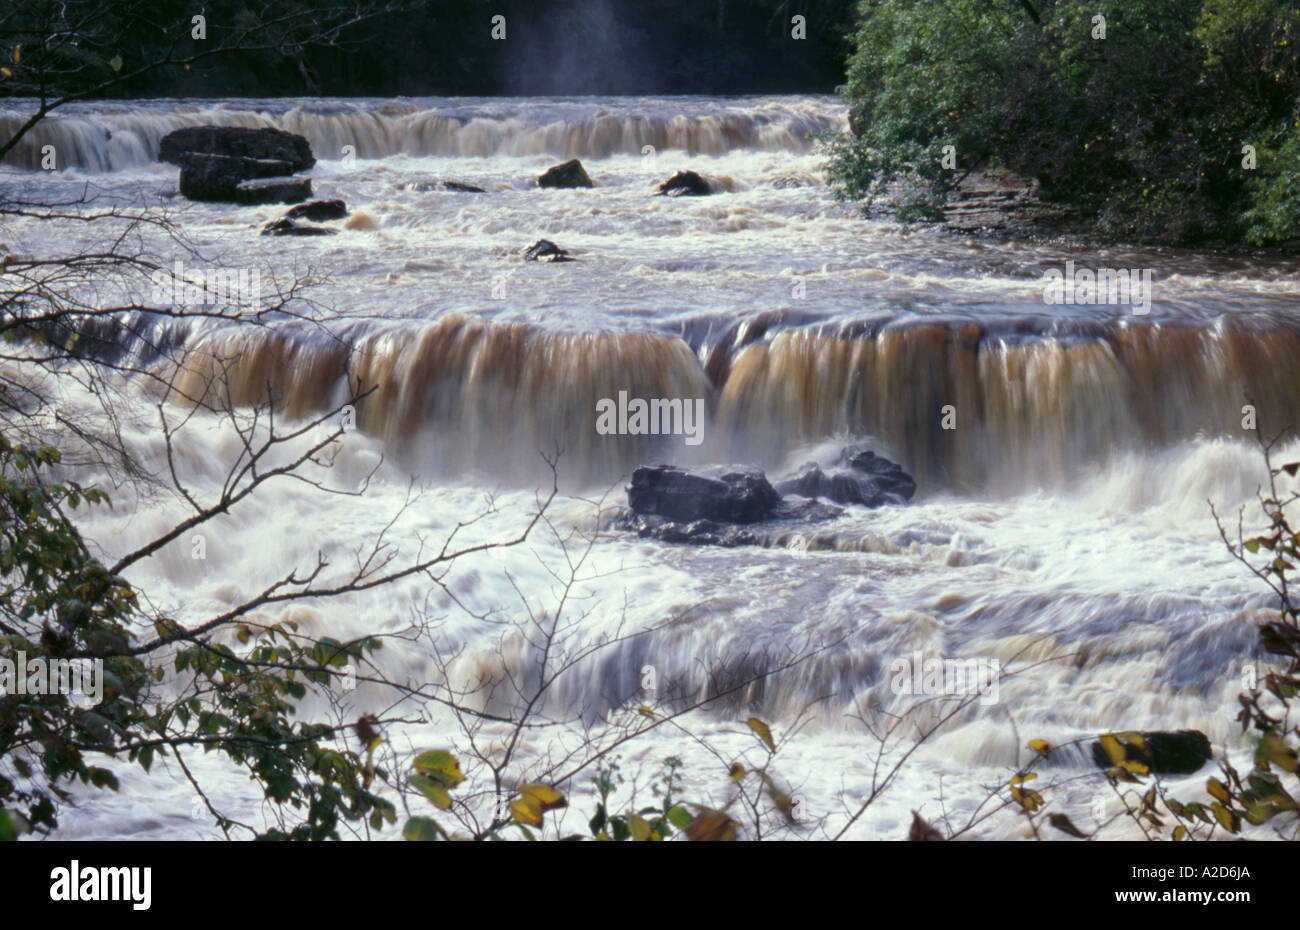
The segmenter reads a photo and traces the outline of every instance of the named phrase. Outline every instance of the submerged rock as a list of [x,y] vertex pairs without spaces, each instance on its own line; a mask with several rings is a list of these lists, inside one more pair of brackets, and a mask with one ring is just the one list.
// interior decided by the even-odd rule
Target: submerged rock
[[441,182],[441,189],[450,192],[473,193],[486,193],[485,189],[478,186],[451,180]]
[[405,190],[417,192],[431,192],[435,191],[467,193],[487,193],[486,189],[470,184],[453,180],[437,180],[433,181],[413,182],[403,186]]
[[545,188],[590,188],[594,185],[581,163],[579,159],[573,159],[562,164],[549,169],[537,179],[538,186]]
[[[1211,746],[1205,734],[1196,730],[1154,731],[1140,733],[1144,747],[1125,740],[1118,733],[1120,746],[1125,750],[1127,760],[1143,763],[1153,774],[1193,774],[1212,758]],[[1092,759],[1099,767],[1109,769],[1112,762],[1099,740],[1091,744]]]
[[180,128],[168,134],[161,140],[158,160],[183,166],[183,158],[187,153],[219,155],[259,160],[268,159],[287,162],[290,167],[283,175],[305,170],[316,164],[308,140],[299,135],[271,128],[251,128],[212,126]]
[[343,200],[316,201],[300,204],[293,207],[284,214],[285,218],[292,220],[304,219],[314,222],[318,222],[343,219],[349,215]]
[[273,203],[297,203],[308,199],[312,195],[311,178],[283,177],[272,177],[263,179],[245,181],[237,185],[234,195],[234,201],[239,204],[250,205]]
[[658,186],[657,196],[705,196],[716,193],[710,184],[700,175],[694,171],[680,171]]
[[726,523],[755,523],[770,517],[780,501],[780,496],[759,469],[742,467],[713,468],[698,472],[690,472],[671,466],[640,466],[633,473],[631,486],[627,489],[629,505],[634,513],[653,515],[676,521],[708,520]]
[[286,216],[267,224],[261,231],[261,235],[283,236],[287,235],[298,236],[323,236],[336,234],[337,230],[324,227],[301,224]]
[[534,261],[545,258],[552,262],[574,261],[568,252],[549,240],[541,239],[524,251],[524,261]]

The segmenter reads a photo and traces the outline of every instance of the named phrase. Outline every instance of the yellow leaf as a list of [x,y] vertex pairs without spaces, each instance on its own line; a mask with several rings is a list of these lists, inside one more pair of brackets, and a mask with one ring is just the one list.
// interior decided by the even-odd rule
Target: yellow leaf
[[650,823],[643,818],[635,814],[630,814],[627,819],[627,825],[631,836],[634,841],[645,841],[649,839],[652,831]]
[[444,750],[432,750],[420,754],[414,761],[413,765],[420,774],[429,776],[439,781],[449,789],[455,787],[463,782],[464,778],[459,768],[458,762],[452,754]]
[[0,75],[3,75],[4,78],[8,78],[12,76],[12,72],[9,68],[5,67],[0,67]]
[[539,827],[543,824],[541,813],[535,810],[521,798],[509,802],[509,807],[515,824]]
[[1113,780],[1136,784],[1141,782],[1127,767],[1122,765],[1113,767],[1106,772]]
[[12,58],[15,64],[20,63],[21,57],[22,45],[18,44],[14,49],[12,56]]
[[693,841],[713,842],[717,841],[724,842],[736,841],[737,836],[734,822],[725,812],[707,809],[701,809],[685,830],[687,839]]
[[519,797],[508,804],[516,824],[538,827],[542,826],[544,814],[549,811],[567,806],[567,802],[563,795],[553,788],[541,783],[528,783],[519,788]]
[[1038,777],[1037,773],[1028,772],[1015,775],[1008,785],[1014,786],[1021,785]]
[[1114,767],[1126,760],[1127,753],[1114,734],[1102,734],[1099,738],[1100,745]]
[[1185,839],[1188,831],[1184,825],[1179,825],[1173,833],[1173,838],[1176,842]]
[[530,783],[524,785],[519,789],[521,798],[542,813],[567,806],[567,801],[562,793],[551,787],[541,783]]
[[1240,818],[1236,812],[1226,807],[1222,804],[1216,802],[1212,807],[1215,817],[1222,826],[1230,832],[1235,833],[1239,832],[1241,825]]
[[755,717],[750,717],[746,722],[751,729],[760,737],[770,750],[775,751],[776,747],[769,726],[761,720]]
[[432,778],[417,774],[411,777],[410,784],[419,791],[437,808],[441,810],[448,810],[451,806],[451,799],[444,785]]
[[1231,795],[1226,785],[1216,778],[1212,777],[1207,780],[1206,787],[1211,796],[1224,803],[1231,803]]

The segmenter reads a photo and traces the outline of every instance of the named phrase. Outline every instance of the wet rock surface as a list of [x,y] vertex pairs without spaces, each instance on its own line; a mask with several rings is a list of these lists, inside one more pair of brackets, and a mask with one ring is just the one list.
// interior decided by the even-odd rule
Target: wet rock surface
[[859,446],[844,449],[829,470],[811,463],[795,475],[772,484],[761,469],[747,466],[722,466],[693,470],[666,465],[643,466],[635,470],[627,490],[628,508],[615,517],[614,526],[665,542],[730,547],[745,545],[808,547],[808,538],[818,524],[841,517],[846,510],[827,501],[873,507],[907,502],[915,492],[915,483],[900,466]]
[[545,188],[590,188],[594,185],[581,163],[577,158],[550,168],[537,179],[538,186]]
[[317,222],[345,219],[348,215],[348,210],[342,200],[325,200],[300,204],[293,207],[285,213],[285,218],[296,221],[305,220]]
[[244,181],[237,185],[234,192],[234,202],[244,205],[254,205],[272,203],[296,203],[307,200],[312,194],[311,178],[283,177],[272,177],[263,179]]
[[663,196],[705,196],[715,193],[708,181],[695,171],[679,171],[670,178],[659,185],[656,195]]
[[275,129],[267,128],[261,129],[215,126],[202,126],[179,129],[167,134],[161,141],[158,160],[180,165],[185,154],[205,154],[261,160],[285,161],[290,167],[284,174],[291,174],[308,169],[315,164],[315,159],[306,137]]
[[524,251],[523,256],[525,261],[535,261],[543,259],[553,262],[565,262],[574,260],[568,252],[549,240],[541,239]]

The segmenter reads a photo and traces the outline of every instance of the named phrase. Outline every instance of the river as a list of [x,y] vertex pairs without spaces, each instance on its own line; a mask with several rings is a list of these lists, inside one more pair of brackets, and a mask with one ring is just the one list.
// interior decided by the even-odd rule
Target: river
[[[303,276],[329,319],[240,328],[205,321],[173,332],[194,378],[227,359],[236,403],[251,404],[270,386],[288,423],[343,402],[349,374],[378,390],[360,406],[333,475],[350,488],[380,468],[360,496],[330,497],[287,481],[211,524],[200,560],[187,536],[129,573],[157,606],[186,621],[209,617],[322,551],[344,563],[400,510],[413,480],[424,492],[387,532],[407,546],[444,536],[493,500],[496,510],[463,538],[516,530],[547,478],[540,452],[561,449],[555,526],[520,548],[458,563],[439,586],[411,579],[380,595],[297,605],[288,612],[308,629],[339,638],[407,629],[413,618],[440,618],[428,636],[388,644],[380,661],[393,678],[469,684],[523,670],[531,651],[497,624],[553,606],[564,538],[599,528],[579,581],[572,644],[616,640],[557,681],[548,712],[592,721],[635,697],[646,667],[682,693],[707,694],[713,674],[818,644],[835,644],[728,702],[688,715],[689,728],[731,757],[757,758],[751,713],[791,739],[773,766],[822,830],[835,834],[872,784],[869,723],[906,714],[916,699],[890,688],[890,662],[913,655],[996,660],[1006,672],[995,701],[975,703],[920,749],[847,836],[902,839],[914,809],[957,825],[1027,757],[1031,737],[1061,744],[1107,730],[1200,728],[1220,753],[1249,751],[1234,719],[1244,663],[1254,662],[1264,591],[1224,550],[1209,510],[1249,506],[1264,474],[1255,433],[1242,427],[1247,403],[1265,429],[1296,423],[1300,412],[1300,275],[1295,260],[1160,249],[1079,249],[902,228],[834,201],[810,135],[845,126],[846,111],[835,97],[144,101],[73,105],[35,130],[0,171],[0,186],[32,199],[78,197],[167,211],[192,249],[146,226],[131,232],[140,252],[164,267],[256,269],[265,291]],[[640,539],[594,518],[591,499],[620,503],[630,469],[646,462],[758,464],[772,474],[831,457],[849,442],[865,442],[915,475],[919,490],[911,504],[849,511],[817,529],[811,547],[696,548]],[[316,156],[315,197],[344,199],[352,217],[333,237],[277,238],[257,235],[283,208],[191,203],[177,196],[177,168],[153,160],[167,131],[207,123],[275,127],[306,135]],[[179,773],[157,765],[150,775],[123,767],[121,794],[81,793],[59,836],[183,838],[212,835]],[[110,486],[116,506],[80,519],[108,557],[130,551],[186,512],[176,495],[145,493],[90,465],[77,478]],[[595,404],[622,391],[636,398],[704,398],[703,441],[596,433]],[[663,727],[620,752],[624,775],[646,782],[668,755],[682,759],[690,797],[726,799],[726,767],[686,734]],[[1150,272],[1150,303],[1047,303],[1044,274],[1073,267]],[[188,485],[212,494],[240,445],[230,427],[200,419],[180,438],[179,472]],[[12,252],[60,255],[96,246],[93,225],[6,219],[0,237]],[[167,468],[149,387],[129,383],[123,435],[160,476]],[[1061,808],[1085,825],[1103,783],[1079,750],[1053,762]],[[266,813],[241,774],[196,758],[222,804],[253,821]],[[437,715],[388,734],[402,749],[456,744],[455,722]],[[581,158],[594,189],[538,190],[532,181],[550,165]],[[653,197],[657,183],[687,168],[710,177],[719,192],[709,197]],[[581,738],[579,722],[529,739],[525,756],[535,764]],[[364,685],[346,696],[347,714],[388,709],[393,695]],[[543,237],[572,253],[572,263],[523,262],[521,251]],[[981,822],[974,836],[1018,837],[1024,823],[1008,812]],[[581,830],[591,785],[582,775],[567,828]],[[1190,798],[1210,772],[1173,782]],[[448,179],[483,187],[484,194],[438,189]],[[59,157],[56,171],[39,170],[44,145]]]

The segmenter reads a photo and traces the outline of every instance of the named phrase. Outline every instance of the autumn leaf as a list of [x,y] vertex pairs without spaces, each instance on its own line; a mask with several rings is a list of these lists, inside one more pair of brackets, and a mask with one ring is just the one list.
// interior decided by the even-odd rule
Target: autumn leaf
[[769,726],[761,720],[755,717],[750,717],[746,722],[749,727],[758,735],[769,748],[773,752],[777,749]]
[[684,831],[688,840],[706,842],[728,842],[735,841],[737,837],[735,824],[725,812],[705,808],[700,810]]
[[423,753],[416,758],[413,764],[417,772],[437,780],[448,789],[454,788],[463,782],[464,778],[459,768],[458,762],[450,752],[443,750],[431,750]]
[[1087,835],[1078,829],[1065,814],[1059,813],[1053,813],[1048,815],[1048,820],[1051,826],[1061,831],[1077,838],[1086,839]]
[[567,806],[567,801],[563,795],[554,788],[541,783],[528,783],[519,788],[519,797],[508,804],[515,823],[524,826],[542,827],[543,815],[549,811]]

